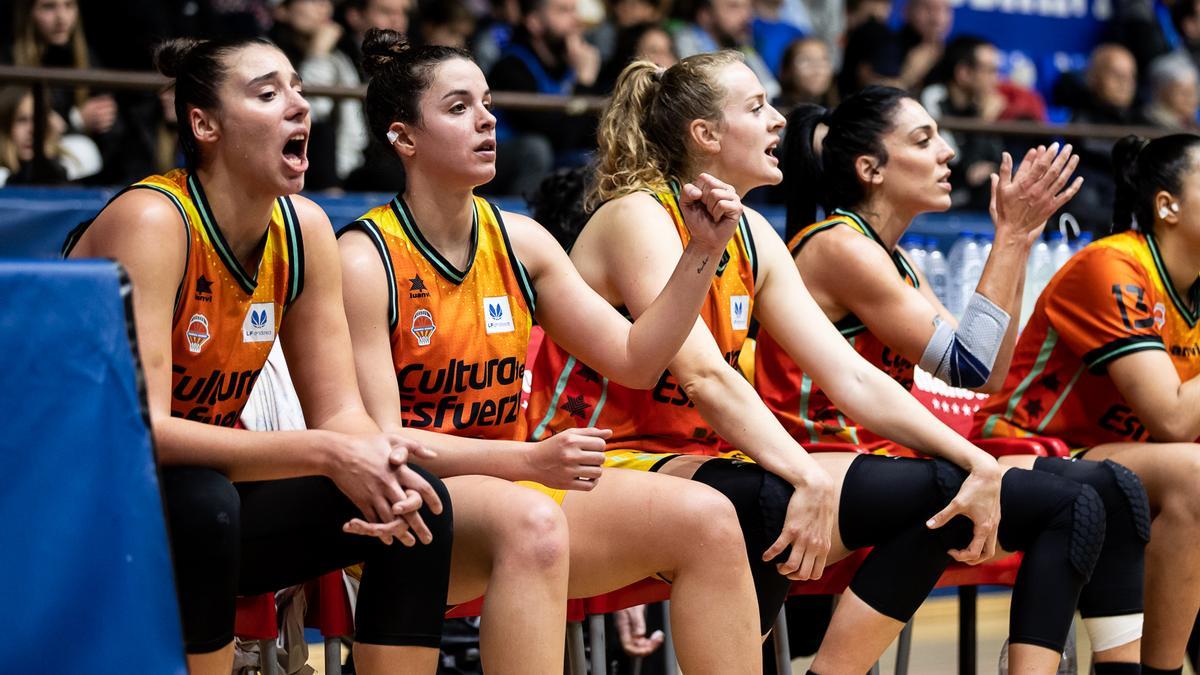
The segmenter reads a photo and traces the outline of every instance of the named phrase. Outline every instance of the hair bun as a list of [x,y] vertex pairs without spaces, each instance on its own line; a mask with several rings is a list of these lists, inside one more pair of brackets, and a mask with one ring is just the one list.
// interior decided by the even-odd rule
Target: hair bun
[[396,59],[410,49],[410,45],[404,35],[394,30],[377,28],[371,28],[366,32],[362,45],[363,60],[362,67],[367,76],[372,78],[382,71],[394,65]]
[[182,65],[186,58],[204,41],[192,38],[174,38],[160,43],[154,51],[154,63],[157,70],[166,77],[176,79],[182,69]]

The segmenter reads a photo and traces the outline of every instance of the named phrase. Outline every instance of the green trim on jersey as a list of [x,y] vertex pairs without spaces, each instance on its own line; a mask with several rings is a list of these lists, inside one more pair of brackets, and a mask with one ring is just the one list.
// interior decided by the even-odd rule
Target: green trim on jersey
[[536,313],[536,291],[530,279],[525,266],[521,263],[511,242],[499,208],[495,204],[488,202],[489,206],[492,210],[500,231],[510,264],[528,308],[531,317]]
[[425,258],[442,276],[455,285],[461,284],[471,270],[477,253],[479,236],[478,213],[474,203],[472,203],[472,230],[470,251],[465,269],[460,271],[440,254],[437,250],[423,235],[402,196],[397,194],[390,203],[392,209],[406,234]]
[[388,293],[388,308],[389,334],[394,334],[399,324],[398,291],[398,286],[395,276],[395,272],[388,247],[385,239],[379,227],[372,219],[362,218],[345,226],[336,233],[339,238],[348,231],[355,230],[361,231],[367,235],[374,245],[381,258],[386,277],[386,281]]
[[546,428],[552,419],[557,408],[557,403],[565,390],[571,373],[572,373],[576,360],[574,356],[569,356],[557,380],[553,396],[544,417],[531,434],[531,438],[535,441],[541,440],[542,436],[545,434]]
[[293,204],[289,197],[285,196],[278,199],[280,209],[284,219],[286,244],[288,248],[289,268],[288,291],[285,302],[285,311],[299,296],[304,286],[304,266],[303,237],[298,217]]
[[1085,370],[1085,367],[1081,365],[1077,370],[1054,403],[1041,422],[1037,427],[1036,431],[1041,433],[1055,416],[1077,381]]
[[[252,295],[257,287],[257,268],[252,276],[244,268],[233,252],[215,220],[203,188],[195,174],[188,174],[187,183],[188,190],[201,219],[202,224],[220,259],[242,289],[248,295]],[[264,231],[264,240],[268,234]]]
[[1176,308],[1186,321],[1189,328],[1195,327],[1197,320],[1196,314],[1190,309],[1176,289],[1171,278],[1166,270],[1153,233],[1147,232],[1145,236],[1159,276]]

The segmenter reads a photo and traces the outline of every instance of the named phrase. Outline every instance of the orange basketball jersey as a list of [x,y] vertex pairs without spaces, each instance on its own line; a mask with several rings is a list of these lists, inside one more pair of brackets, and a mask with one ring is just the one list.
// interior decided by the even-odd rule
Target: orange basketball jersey
[[[608,441],[609,447],[651,452],[682,452],[700,454],[717,454],[718,436],[701,416],[680,385],[669,372],[663,372],[656,386],[649,391],[635,390],[610,382],[560,348],[547,337],[535,360],[529,409],[533,440],[539,440],[567,428],[593,426],[613,429],[613,437]],[[744,217],[736,233],[727,246],[700,314],[729,363],[735,367],[748,330],[752,311],[757,264],[754,243]],[[670,215],[682,243],[686,246],[690,238],[679,207],[678,187],[673,185],[672,190],[655,193],[655,197]]]
[[[185,270],[176,294],[172,339],[172,392],[171,415],[230,428],[235,424],[276,338],[285,310],[303,289],[303,241],[294,207],[287,197],[277,199],[265,229],[262,256],[257,270],[245,270],[232,252],[218,226],[198,178],[179,168],[166,174],[149,177],[125,189],[151,189],[169,198],[180,214],[187,239]],[[73,231],[63,249],[68,255],[91,221]]]
[[392,354],[402,402],[402,416],[405,426],[471,437],[512,440],[525,439],[525,419],[520,407],[526,355],[536,298],[527,273],[511,247],[499,209],[481,198],[475,196],[471,254],[464,270],[458,270],[427,241],[402,198],[398,196],[389,203],[373,209],[341,231],[360,230],[370,237],[382,259],[387,277]]
[[1105,373],[1107,365],[1119,357],[1142,350],[1165,350],[1183,382],[1200,374],[1200,332],[1197,310],[1187,294],[1177,291],[1167,274],[1153,234],[1128,231],[1099,240],[1077,254],[1056,274],[1038,299],[1033,314],[1020,337],[1004,387],[977,413],[974,432],[985,437],[1040,434],[1062,438],[1073,448],[1088,448],[1102,443],[1153,440]]
[[[881,449],[889,449],[894,443],[858,425],[838,409],[818,385],[811,380],[776,342],[764,331],[760,331],[755,352],[755,386],[768,406],[788,431],[799,443],[835,442],[856,444]],[[861,356],[897,381],[906,389],[912,388],[915,365],[879,340],[856,315],[849,314],[834,324]],[[793,256],[816,235],[839,226],[846,226],[887,248],[868,222],[851,212],[836,208],[828,219],[806,226],[788,244]],[[898,249],[889,252],[895,269],[903,282],[915,288],[919,286],[918,276]]]

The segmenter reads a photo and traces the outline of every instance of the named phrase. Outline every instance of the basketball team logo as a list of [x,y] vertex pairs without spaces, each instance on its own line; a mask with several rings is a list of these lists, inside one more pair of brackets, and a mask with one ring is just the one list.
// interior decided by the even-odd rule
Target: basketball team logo
[[733,330],[748,330],[749,322],[749,295],[737,295],[730,298],[730,306],[731,326]]
[[483,298],[484,310],[485,330],[486,334],[506,332],[513,332],[515,328],[508,296],[498,296]]
[[419,309],[414,313],[410,329],[412,333],[416,338],[419,346],[429,346],[432,336],[436,330],[436,325],[430,311],[426,309]]
[[189,321],[185,334],[188,345],[188,349],[190,353],[197,354],[201,352],[203,348],[210,338],[209,323],[207,318],[202,314],[197,313],[193,315]]

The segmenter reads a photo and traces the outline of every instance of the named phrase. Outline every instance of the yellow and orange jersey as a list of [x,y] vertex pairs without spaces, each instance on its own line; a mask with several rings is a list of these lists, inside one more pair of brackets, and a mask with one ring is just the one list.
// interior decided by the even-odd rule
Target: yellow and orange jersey
[[[630,389],[609,381],[566,352],[547,337],[534,362],[529,411],[532,438],[537,441],[567,428],[593,426],[614,430],[608,447],[650,452],[682,452],[700,454],[716,454],[718,438],[715,432],[701,416],[683,389],[669,371],[662,373],[656,386],[646,391]],[[756,252],[748,224],[744,218],[728,244],[700,315],[712,333],[727,362],[735,367],[750,324],[757,270]],[[678,187],[655,194],[655,197],[670,215],[682,243],[686,246],[690,238],[679,207]]]
[[427,241],[402,198],[398,196],[389,203],[373,209],[341,231],[361,230],[371,238],[382,259],[388,283],[390,332],[393,360],[402,403],[402,416],[405,426],[463,436],[522,441],[527,433],[521,407],[521,392],[536,296],[527,273],[512,248],[499,209],[478,196],[473,199],[472,249],[464,270],[457,269]]
[[[760,331],[755,352],[755,386],[761,397],[791,435],[801,443],[835,442],[862,445],[878,450],[897,451],[901,449],[888,440],[860,426],[838,409],[825,393],[788,355],[766,331]],[[908,389],[912,387],[914,375],[914,364],[878,339],[856,315],[848,314],[834,324],[861,356]],[[887,248],[870,224],[856,214],[836,208],[827,219],[807,226],[795,235],[788,246],[794,257],[814,236],[839,226],[846,226]],[[903,282],[915,288],[920,286],[918,276],[898,249],[889,252],[896,271]]]
[[1042,435],[1063,438],[1072,448],[1088,448],[1102,443],[1153,440],[1106,374],[1106,366],[1117,358],[1142,350],[1165,350],[1184,382],[1200,372],[1200,330],[1197,326],[1198,315],[1187,295],[1176,290],[1165,270],[1157,243],[1152,234],[1128,231],[1096,241],[1075,256],[1056,274],[1038,299],[1032,315],[1020,337],[1004,387],[976,415],[974,432],[984,437]]
[[[295,209],[287,196],[276,199],[266,231],[258,270],[245,270],[222,235],[198,178],[179,168],[164,175],[150,176],[126,189],[152,189],[169,198],[179,212],[187,238],[185,270],[176,294],[172,334],[172,386],[171,415],[229,428],[235,424],[274,343],[286,308],[297,298],[303,287],[303,240]],[[71,234],[63,249],[66,256],[86,229],[87,222]]]

